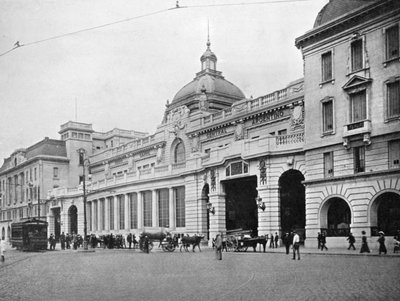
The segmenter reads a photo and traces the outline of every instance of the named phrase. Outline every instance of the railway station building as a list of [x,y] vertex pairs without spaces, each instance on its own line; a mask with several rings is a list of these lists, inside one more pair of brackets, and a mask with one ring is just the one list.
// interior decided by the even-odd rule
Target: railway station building
[[318,231],[327,233],[327,245],[333,247],[347,247],[346,236],[351,232],[359,238],[364,230],[372,243],[379,230],[392,236],[400,226],[400,47],[399,37],[400,11],[398,0],[367,0],[351,1],[331,0],[319,13],[312,29],[296,39],[295,44],[304,56],[304,77],[293,81],[281,89],[256,98],[246,97],[240,89],[225,78],[217,66],[217,59],[208,40],[195,78],[177,92],[171,102],[166,104],[162,121],[152,135],[133,131],[122,139],[114,139],[115,133],[106,134],[94,132],[91,124],[70,121],[60,127],[60,141],[71,149],[69,182],[58,187],[50,186],[45,207],[50,233],[83,233],[83,178],[84,174],[88,233],[99,235],[134,233],[138,235],[145,230],[164,229],[173,233],[203,234],[208,241],[219,233],[238,229],[249,230],[253,235],[278,234],[297,229],[306,246],[316,246]]

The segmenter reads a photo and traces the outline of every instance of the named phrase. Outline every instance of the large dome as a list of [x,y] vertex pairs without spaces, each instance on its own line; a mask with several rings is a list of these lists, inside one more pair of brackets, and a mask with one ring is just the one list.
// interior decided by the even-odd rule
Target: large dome
[[348,13],[352,11],[357,10],[366,5],[374,3],[380,0],[330,0],[328,4],[326,4],[318,14],[314,24],[314,28],[330,22],[339,17]]
[[167,112],[181,106],[187,106],[190,111],[199,110],[203,110],[216,111],[228,108],[235,102],[244,99],[245,97],[244,93],[236,86],[224,78],[221,72],[216,70],[217,56],[210,50],[210,43],[208,39],[207,44],[207,49],[200,58],[201,64],[201,71],[196,74],[196,77],[177,92],[172,101],[167,108]]
[[236,86],[222,77],[221,76],[217,77],[207,73],[197,77],[178,91],[173,99],[172,103],[176,103],[195,95],[202,93],[203,90],[208,94],[215,94],[221,96],[233,98],[235,100],[240,100],[245,98],[245,96],[241,90]]

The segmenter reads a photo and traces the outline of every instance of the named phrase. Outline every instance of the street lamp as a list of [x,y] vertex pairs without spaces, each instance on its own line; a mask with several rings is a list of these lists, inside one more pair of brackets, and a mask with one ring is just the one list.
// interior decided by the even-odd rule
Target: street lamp
[[83,199],[84,219],[84,237],[83,244],[84,250],[88,250],[87,231],[87,223],[86,204],[86,188],[85,169],[85,162],[89,160],[87,159],[85,159],[86,150],[82,148],[81,148],[77,150],[79,154],[79,163],[82,164],[83,170]]

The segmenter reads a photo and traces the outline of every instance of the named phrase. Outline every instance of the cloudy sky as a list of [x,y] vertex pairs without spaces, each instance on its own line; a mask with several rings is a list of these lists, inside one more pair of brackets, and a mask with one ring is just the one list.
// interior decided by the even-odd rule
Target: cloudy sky
[[[153,133],[161,121],[167,100],[172,100],[178,90],[193,79],[196,72],[200,71],[200,57],[206,48],[208,22],[212,49],[218,59],[217,68],[230,81],[239,87],[247,97],[257,97],[285,87],[290,82],[302,77],[302,60],[300,51],[294,46],[294,39],[311,29],[318,12],[329,0],[179,0],[181,8],[168,10],[175,7],[175,0],[0,0],[0,159],[7,157],[16,149],[30,146],[46,137],[58,139],[60,125],[70,120],[92,123],[95,131],[107,131],[115,127]],[[23,46],[12,50],[17,41]]]

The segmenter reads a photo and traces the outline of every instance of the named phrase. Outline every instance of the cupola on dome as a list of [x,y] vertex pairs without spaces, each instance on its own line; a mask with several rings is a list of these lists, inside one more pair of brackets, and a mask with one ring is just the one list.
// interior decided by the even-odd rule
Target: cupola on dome
[[[217,58],[210,48],[211,43],[208,38],[207,45],[207,49],[200,58],[201,64],[201,71],[197,73],[195,78],[176,93],[171,103],[167,108],[167,112],[181,106],[187,106],[191,112],[192,111],[203,109],[207,109],[209,111],[216,111],[228,108],[235,102],[244,99],[245,97],[244,93],[236,86],[224,78],[221,72],[216,70]],[[205,102],[206,106],[201,107]]]

